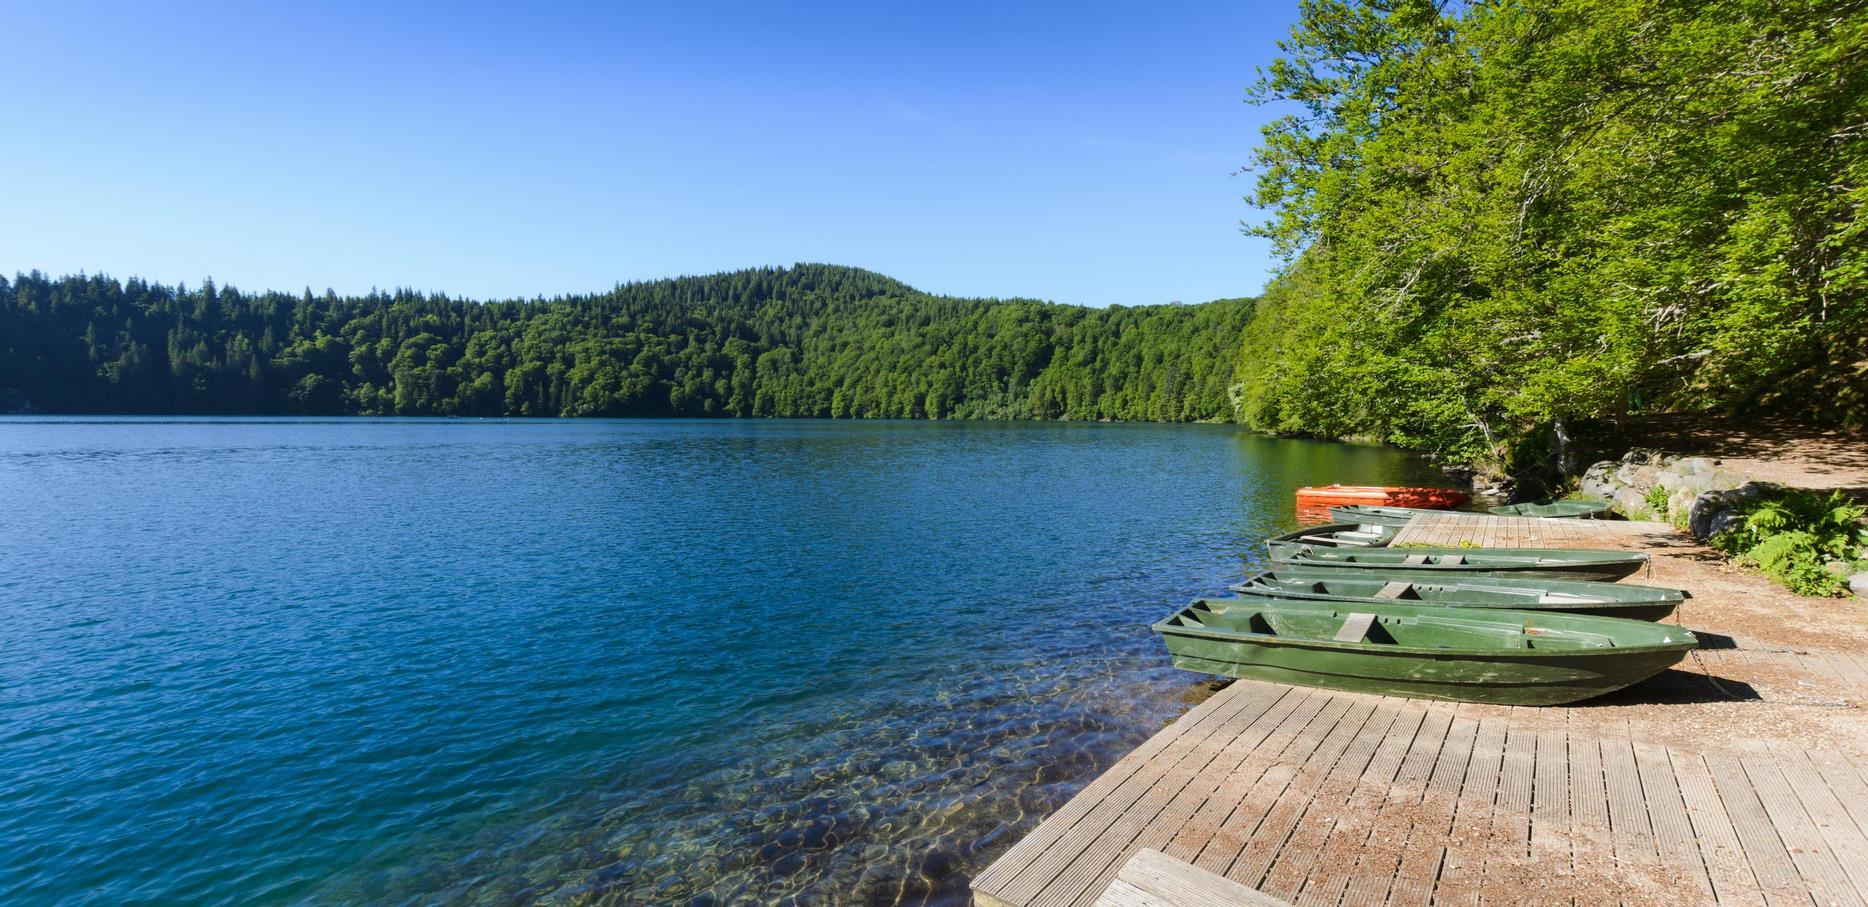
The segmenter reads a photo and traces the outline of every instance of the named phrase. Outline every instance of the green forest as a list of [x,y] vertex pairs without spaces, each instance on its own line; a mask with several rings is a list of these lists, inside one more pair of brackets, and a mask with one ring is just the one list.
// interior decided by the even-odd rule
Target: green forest
[[874,273],[822,264],[625,284],[601,295],[478,303],[406,291],[358,296],[242,292],[208,282],[193,288],[97,276],[46,277],[34,272],[0,284],[0,410],[64,413],[140,413],[524,416],[721,416],[1208,421],[1231,419],[1229,384],[1250,301],[1096,309],[1031,301],[960,299],[928,295]]
[[1470,3],[1303,0],[1301,20],[1250,94],[1285,115],[1268,126],[1251,163],[1263,217],[1248,228],[1271,240],[1289,264],[1265,292],[1241,345],[1239,418],[1259,430],[1383,439],[1460,461],[1503,466],[1561,456],[1574,423],[1656,411],[1778,414],[1861,426],[1868,408],[1868,5],[1860,0],[1523,0]]

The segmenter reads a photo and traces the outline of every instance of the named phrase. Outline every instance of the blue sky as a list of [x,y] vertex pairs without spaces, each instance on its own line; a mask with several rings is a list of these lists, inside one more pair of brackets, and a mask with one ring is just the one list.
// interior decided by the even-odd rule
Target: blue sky
[[479,298],[599,291],[623,281],[811,260],[867,267],[939,294],[1034,297],[1091,305],[1192,301],[1257,293],[1275,264],[1265,243],[1239,234],[1251,177],[1237,175],[1270,112],[1243,103],[1243,90],[1289,28],[1296,3],[888,3],[426,4],[112,3],[13,1],[0,6],[0,32],[9,36],[0,89],[11,129],[0,147],[0,271],[94,272],[194,283],[207,276],[248,289],[411,287]]

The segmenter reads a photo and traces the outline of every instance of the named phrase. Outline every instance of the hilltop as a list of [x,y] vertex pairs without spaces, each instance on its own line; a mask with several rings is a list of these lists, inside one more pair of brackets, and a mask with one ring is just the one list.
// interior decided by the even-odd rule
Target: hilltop
[[972,299],[931,295],[874,272],[822,263],[621,284],[605,293],[524,300],[474,301],[404,290],[353,296],[245,292],[208,281],[194,288],[86,275],[51,278],[35,272],[0,281],[0,388],[12,409],[52,413],[154,413],[509,416],[719,416],[1206,421],[1231,419],[1229,388],[1238,340],[1253,308],[1249,300],[1099,309],[1020,299]]

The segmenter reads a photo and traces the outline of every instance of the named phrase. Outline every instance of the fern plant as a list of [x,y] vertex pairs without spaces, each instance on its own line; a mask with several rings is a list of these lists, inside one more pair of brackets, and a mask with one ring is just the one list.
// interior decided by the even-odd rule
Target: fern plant
[[1831,561],[1849,565],[1868,555],[1868,531],[1861,523],[1868,510],[1838,491],[1825,496],[1805,491],[1791,491],[1781,496],[1751,503],[1741,511],[1742,520],[1713,539],[1713,544],[1742,563],[1755,566],[1791,590],[1804,595],[1838,595],[1847,590],[1845,577],[1827,568]]

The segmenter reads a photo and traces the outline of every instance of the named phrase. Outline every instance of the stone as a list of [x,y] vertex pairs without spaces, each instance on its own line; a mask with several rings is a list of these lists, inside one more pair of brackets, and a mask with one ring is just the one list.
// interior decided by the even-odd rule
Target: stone
[[1675,460],[1667,467],[1669,471],[1682,476],[1704,473],[1708,474],[1714,471],[1714,464],[1711,459],[1703,457],[1685,457]]
[[1710,471],[1704,472],[1697,472],[1681,477],[1677,487],[1681,489],[1689,490],[1694,496],[1715,489],[1717,474]]
[[1691,509],[1698,496],[1699,492],[1689,488],[1679,488],[1668,497],[1668,519],[1678,524],[1690,518]]
[[1613,479],[1618,464],[1614,461],[1601,461],[1591,465],[1583,474],[1579,483],[1580,490],[1585,496],[1605,500],[1612,498],[1615,492]]
[[1711,517],[1704,538],[1710,539],[1742,522],[1742,517],[1736,509],[1726,509],[1718,512]]
[[1620,487],[1609,499],[1614,503],[1616,510],[1631,519],[1646,519],[1652,516],[1651,509],[1647,503],[1643,493],[1631,487]]
[[1849,587],[1856,595],[1868,598],[1868,571],[1864,571],[1850,576],[1848,581]]
[[1732,521],[1728,520],[1721,523],[1720,514],[1731,513],[1736,516],[1735,511],[1742,505],[1780,492],[1781,488],[1774,484],[1762,482],[1748,482],[1738,488],[1704,492],[1695,497],[1691,503],[1688,519],[1688,530],[1696,537],[1703,540],[1715,535],[1714,523],[1720,523],[1720,529],[1728,528]]
[[1625,465],[1654,465],[1659,463],[1666,457],[1662,452],[1650,449],[1640,448],[1632,448],[1623,455],[1621,462]]
[[1657,483],[1660,472],[1659,468],[1651,465],[1625,465],[1616,471],[1616,478],[1620,484],[1645,490]]

